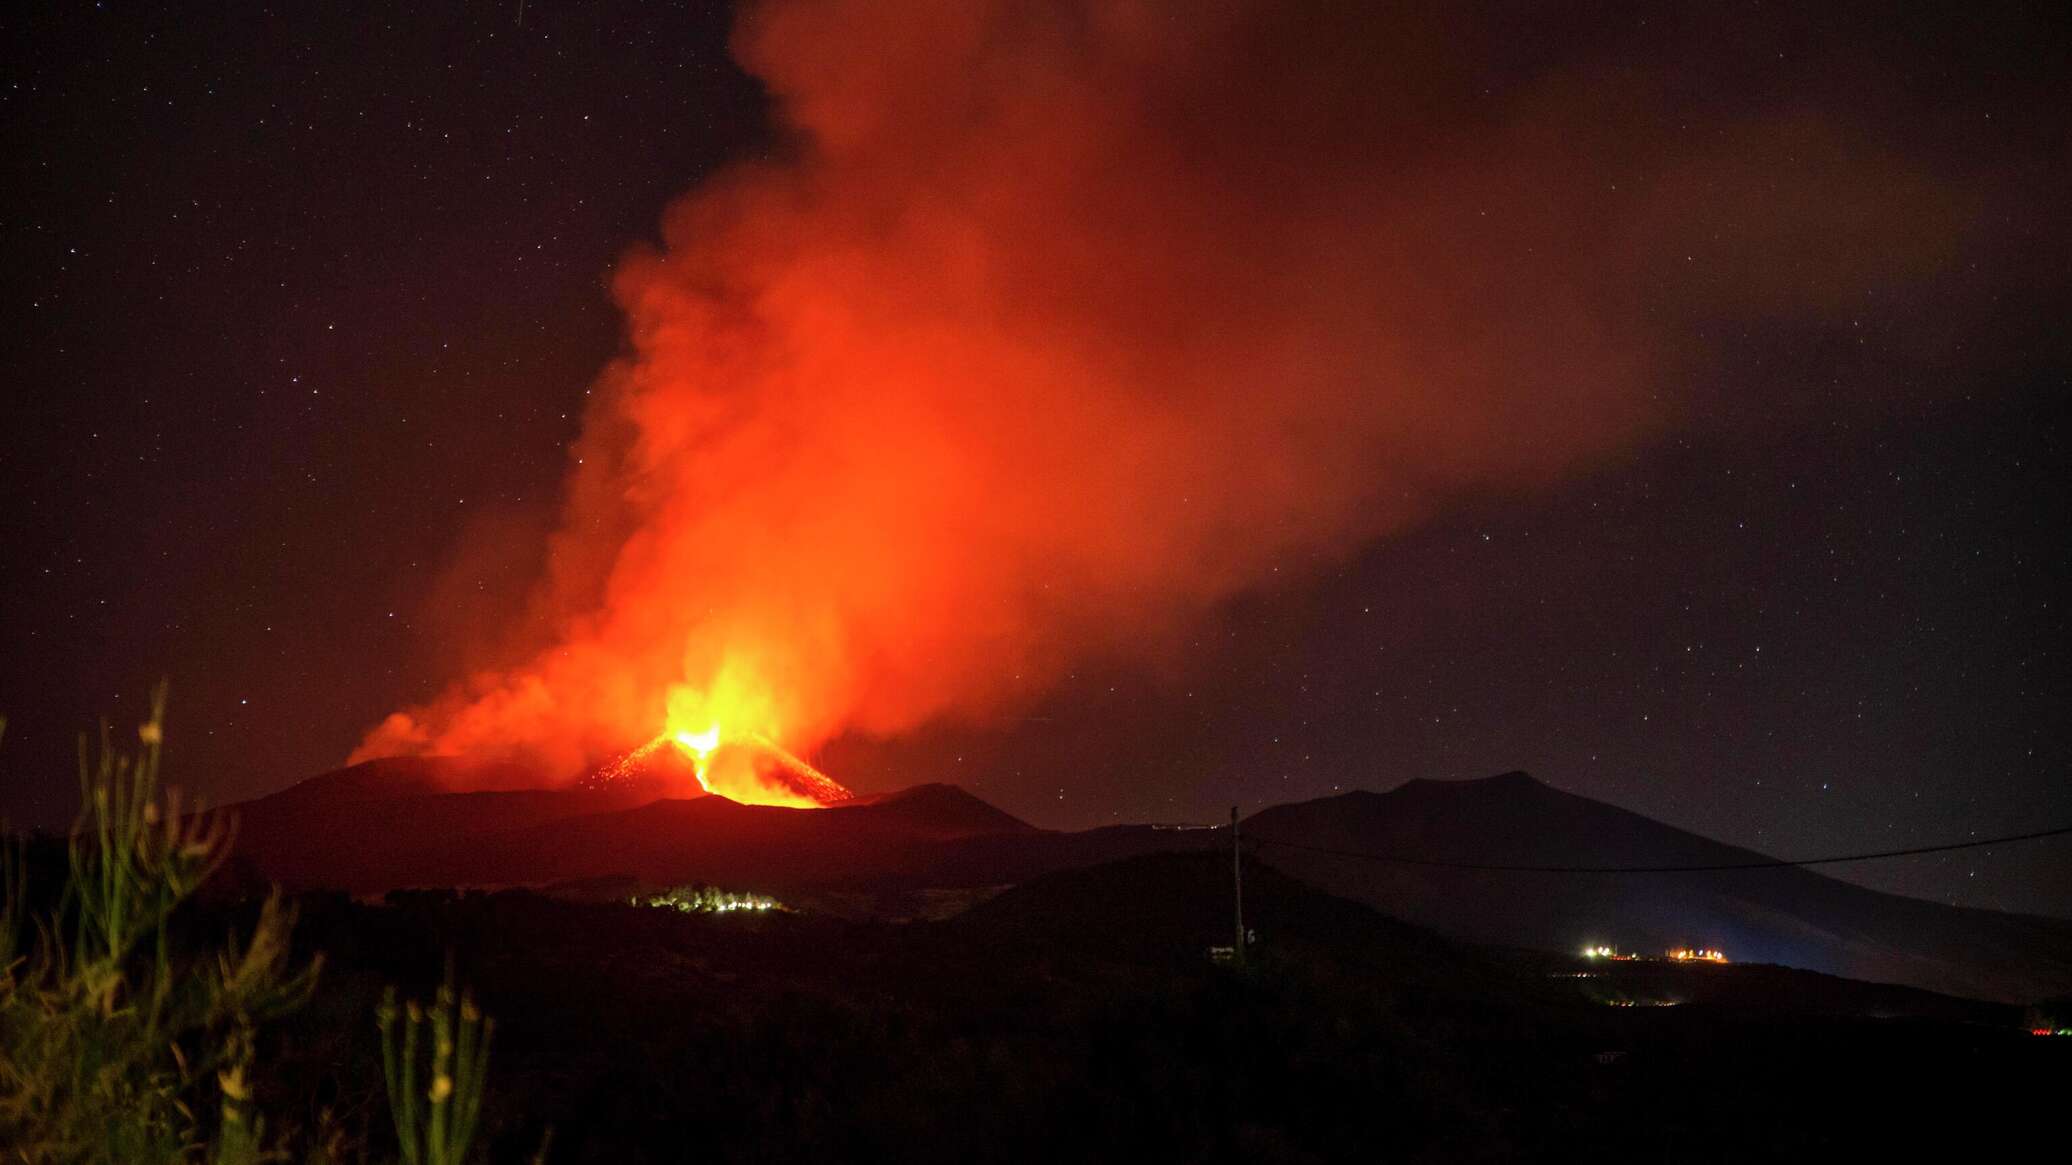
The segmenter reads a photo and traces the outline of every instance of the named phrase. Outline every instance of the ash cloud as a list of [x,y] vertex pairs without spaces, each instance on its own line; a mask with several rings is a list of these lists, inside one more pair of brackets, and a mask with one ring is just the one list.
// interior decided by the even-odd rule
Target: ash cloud
[[628,256],[612,284],[628,320],[628,349],[598,380],[543,579],[505,667],[481,672],[375,728],[356,756],[422,751],[521,756],[564,773],[656,734],[674,690],[729,691],[799,752],[841,733],[896,734],[944,716],[980,720],[1027,700],[1085,656],[1161,657],[1197,614],[1232,595],[1316,571],[1466,495],[1532,489],[1695,422],[1723,336],[1779,321],[1825,334],[1847,328],[1870,286],[1931,306],[1993,197],[1880,128],[1891,112],[1843,95],[1878,71],[1857,60],[1830,77],[1819,55],[1723,75],[1745,30],[1703,18],[1644,34],[1498,9],[1433,14],[1271,3],[873,3],[803,0],[750,8],[736,30],[736,57],[770,89],[788,136],[773,158],[741,165],[668,209],[659,243]]

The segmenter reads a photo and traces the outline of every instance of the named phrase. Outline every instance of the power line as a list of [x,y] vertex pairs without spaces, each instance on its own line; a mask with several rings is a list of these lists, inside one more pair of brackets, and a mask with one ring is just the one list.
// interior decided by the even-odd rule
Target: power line
[[1610,866],[1491,864],[1417,858],[1367,851],[1345,850],[1279,840],[1252,834],[1248,837],[1255,845],[1270,846],[1364,860],[1474,871],[1582,874],[1633,874],[1707,872],[1814,866],[1935,853],[2014,843],[2072,834],[2072,825],[2047,830],[1986,839],[1855,854],[1802,859],[1769,859],[1732,863],[1650,866]]

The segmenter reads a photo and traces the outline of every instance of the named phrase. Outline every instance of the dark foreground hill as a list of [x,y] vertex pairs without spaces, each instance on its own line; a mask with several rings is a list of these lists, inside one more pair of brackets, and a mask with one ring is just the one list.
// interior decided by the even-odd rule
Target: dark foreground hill
[[1961,1152],[1976,1160],[2008,1153],[2072,1085],[2072,1041],[2021,1035],[2017,1009],[1932,1000],[1875,1019],[1891,1001],[1844,986],[1818,1010],[1776,1008],[1793,973],[1750,967],[1661,968],[1726,996],[1669,1007],[1614,1007],[1595,981],[1472,949],[1253,865],[1260,937],[1243,972],[1204,957],[1225,930],[1227,860],[1200,853],[1155,855],[1039,877],[950,922],[889,925],[814,915],[719,915],[560,900],[525,891],[400,893],[383,906],[318,895],[302,900],[301,941],[327,953],[327,986],[271,1059],[268,1087],[358,1112],[366,1099],[329,1082],[379,1078],[368,1016],[386,981],[428,991],[447,959],[499,1021],[486,1126],[493,1160],[528,1160],[550,1126],[561,1162],[728,1161],[1411,1161],[1796,1160]]
[[[2020,1002],[2072,992],[2072,923],[1947,906],[1869,891],[1804,869],[1626,875],[1493,872],[1337,856],[1331,850],[1476,864],[1622,866],[1710,865],[1762,860],[1756,855],[1512,774],[1478,782],[1413,781],[1387,793],[1364,792],[1263,810],[1243,824],[1264,864],[1407,921],[1477,943],[1567,951],[1601,943],[1652,954],[1676,946],[1719,947],[1737,961],[1773,963],[1975,997]],[[392,761],[356,766],[241,806],[240,853],[261,872],[294,887],[335,887],[368,894],[410,886],[710,885],[763,892],[856,916],[936,916],[998,888],[1138,854],[1228,846],[1226,831],[1122,826],[1072,833],[1037,829],[950,785],[926,785],[815,811],[744,805],[716,797],[671,799],[658,784],[621,780],[558,790],[444,793],[437,761]]]
[[[1213,948],[1234,946],[1231,860],[1225,852],[1157,853],[1044,875],[973,907],[955,921],[961,930],[990,940],[1101,959],[1158,963],[1201,962]],[[1400,985],[1418,984],[1462,991],[1488,986],[1496,965],[1426,929],[1403,923],[1355,902],[1325,894],[1278,871],[1247,860],[1245,894],[1249,949],[1281,956],[1297,951],[1323,955]]]
[[1956,907],[1872,891],[1801,868],[1614,875],[1478,871],[1325,854],[1324,849],[1458,863],[1553,866],[1686,866],[1759,862],[1765,858],[1512,773],[1473,782],[1411,781],[1387,793],[1358,792],[1261,811],[1242,826],[1261,843],[1261,858],[1314,884],[1413,922],[1473,941],[1569,950],[1596,943],[1653,954],[1678,946],[1715,947],[1742,961],[1774,963],[1982,998],[2025,1001],[2072,990],[2072,922]]

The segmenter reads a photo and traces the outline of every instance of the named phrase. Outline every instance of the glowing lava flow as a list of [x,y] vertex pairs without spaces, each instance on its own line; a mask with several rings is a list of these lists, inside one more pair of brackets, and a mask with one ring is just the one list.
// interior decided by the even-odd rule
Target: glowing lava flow
[[670,771],[664,756],[672,747],[686,759],[701,790],[741,803],[797,808],[821,808],[853,799],[853,792],[763,733],[724,734],[716,723],[699,732],[668,729],[595,772],[589,780],[600,787]]
[[690,759],[695,777],[704,790],[742,803],[817,808],[852,799],[852,792],[762,733],[751,732],[725,738],[716,724],[700,732],[678,731],[663,734]]

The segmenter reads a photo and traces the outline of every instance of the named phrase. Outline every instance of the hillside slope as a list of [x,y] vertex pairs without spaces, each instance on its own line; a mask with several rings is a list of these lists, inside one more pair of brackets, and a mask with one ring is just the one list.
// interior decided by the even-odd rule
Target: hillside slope
[[2072,989],[2072,922],[1949,906],[1876,892],[1799,868],[1656,874],[1563,874],[1481,871],[1343,857],[1276,843],[1471,864],[1619,866],[1705,865],[1761,861],[1763,857],[1513,773],[1472,782],[1411,781],[1387,793],[1358,792],[1260,811],[1242,826],[1260,844],[1261,859],[1321,887],[1419,924],[1474,941],[1567,950],[1600,943],[1648,953],[1683,945],[1720,948],[1737,960],[1774,963],[1982,998],[2023,1001]]

